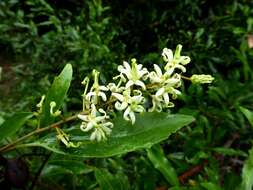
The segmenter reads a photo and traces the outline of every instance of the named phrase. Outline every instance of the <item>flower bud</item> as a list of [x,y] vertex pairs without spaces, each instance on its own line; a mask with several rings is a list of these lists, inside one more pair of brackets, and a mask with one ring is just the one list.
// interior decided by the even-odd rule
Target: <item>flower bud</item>
[[193,74],[195,75],[192,75],[190,79],[192,83],[196,83],[194,84],[198,83],[201,84],[208,83],[212,83],[212,82],[214,79],[215,78],[210,75],[205,75],[203,74],[199,75]]
[[50,114],[55,117],[59,116],[61,113],[61,112],[62,111],[58,110],[54,112],[53,110],[55,106],[56,108],[56,104],[53,100],[51,103],[50,101]]

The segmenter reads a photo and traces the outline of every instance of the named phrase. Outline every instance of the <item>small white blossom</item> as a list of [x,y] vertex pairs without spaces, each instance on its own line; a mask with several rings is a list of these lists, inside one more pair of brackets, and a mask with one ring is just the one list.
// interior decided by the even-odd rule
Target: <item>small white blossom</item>
[[[170,103],[170,99],[169,95],[171,91],[172,87],[162,87],[154,94],[156,95],[152,96],[152,100],[153,106],[156,110],[158,109],[159,111],[161,106],[163,108],[174,107],[174,105],[171,101]],[[176,91],[179,93],[180,93],[180,91]],[[175,88],[174,90],[176,90]]]
[[98,100],[98,97],[101,97],[103,101],[106,101],[107,100],[106,93],[105,95],[104,91],[108,91],[108,88],[104,86],[100,86],[98,82],[99,74],[99,72],[95,70],[93,70],[94,79],[94,83],[90,90],[85,97],[86,97],[86,101],[87,100],[94,104],[97,104]]
[[116,97],[119,101],[118,100],[115,104],[115,108],[118,110],[125,110],[123,115],[124,119],[129,121],[130,120],[132,124],[134,124],[136,119],[135,116],[134,112],[136,112],[140,113],[145,111],[145,108],[140,104],[143,104],[145,100],[143,96],[142,95],[141,91],[137,90],[134,91],[134,96],[131,96],[130,93],[131,93],[130,90],[127,90],[123,92],[123,95],[118,93],[112,93],[112,96]]
[[178,45],[176,48],[175,54],[173,56],[173,53],[171,49],[165,48],[164,47],[162,55],[165,62],[167,62],[166,67],[165,65],[165,70],[168,71],[170,70],[170,72],[174,70],[176,68],[180,69],[182,72],[186,72],[186,68],[183,66],[190,62],[190,57],[186,56],[182,56],[180,55],[182,47],[182,45]]
[[192,83],[201,83],[199,84],[208,83],[212,83],[212,82],[214,79],[215,78],[210,75],[205,75],[203,74],[199,75],[193,74],[195,75],[192,75],[190,79]]
[[99,141],[106,138],[111,132],[111,128],[113,127],[113,123],[109,122],[108,121],[109,117],[103,109],[100,109],[97,111],[96,107],[93,103],[91,106],[91,111],[89,114],[85,115],[79,114],[78,117],[79,119],[83,120],[82,125],[81,123],[80,129],[85,132],[87,132],[93,129],[94,129],[90,137],[91,140],[95,140]]
[[126,88],[121,86],[117,85],[117,87],[115,83],[109,83],[107,86],[108,89],[112,92],[120,93],[124,91],[125,89]]
[[155,71],[150,72],[149,76],[150,80],[154,85],[151,89],[156,90],[155,95],[151,95],[152,101],[152,106],[149,110],[149,112],[156,111],[161,112],[163,107],[164,108],[173,107],[174,105],[170,100],[169,94],[172,94],[172,98],[175,98],[179,93],[180,95],[180,91],[179,91],[174,88],[178,88],[181,84],[181,76],[177,73],[171,76],[171,71],[166,71],[163,75],[162,71],[158,65],[154,64],[154,69]]
[[163,107],[164,108],[174,107],[174,104],[172,102],[168,101],[166,105],[164,102],[164,100],[162,96],[153,95],[151,96],[152,98],[152,107],[148,109],[150,110],[147,111],[151,112],[158,111],[156,112],[161,112]]
[[131,62],[131,67],[128,62],[124,61],[123,64],[123,65],[118,66],[118,70],[121,74],[126,76],[128,78],[128,82],[126,84],[126,88],[128,88],[134,85],[136,85],[142,87],[145,91],[146,87],[143,81],[140,80],[142,79],[146,79],[148,74],[148,70],[146,68],[142,68],[142,66],[143,65],[139,64],[137,66],[136,59],[132,59]]
[[181,79],[180,75],[176,74],[175,73],[172,77],[171,74],[171,73],[166,71],[163,75],[162,71],[158,65],[154,64],[154,69],[155,71],[150,72],[149,76],[151,83],[157,83],[161,85],[161,86],[168,85],[174,86],[178,86],[180,85],[175,85],[180,83]]

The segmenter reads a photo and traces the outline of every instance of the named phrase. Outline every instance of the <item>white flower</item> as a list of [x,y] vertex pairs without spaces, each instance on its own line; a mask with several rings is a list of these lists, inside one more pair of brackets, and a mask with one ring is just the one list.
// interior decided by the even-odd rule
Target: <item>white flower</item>
[[176,98],[177,96],[177,95],[181,94],[181,92],[172,87],[162,87],[155,93],[156,94],[151,96],[152,98],[152,107],[147,111],[151,112],[156,111],[161,112],[163,107],[164,108],[174,107],[174,105],[170,100],[170,95],[168,94],[172,94],[172,98]]
[[202,83],[200,84],[207,83],[212,83],[212,82],[214,79],[215,78],[210,75],[205,75],[203,74],[199,75],[193,74],[195,75],[192,75],[190,79],[192,83]]
[[134,90],[134,96],[131,96],[130,93],[131,93],[130,90],[127,90],[123,92],[123,95],[118,93],[112,93],[112,96],[116,97],[119,101],[118,100],[115,104],[115,108],[118,110],[125,110],[123,115],[124,119],[129,121],[130,120],[132,124],[134,124],[136,119],[135,116],[134,112],[136,112],[140,113],[145,111],[145,108],[140,104],[143,104],[145,100],[143,96],[142,95],[141,91],[137,90]]
[[182,65],[185,65],[189,63],[190,61],[190,57],[186,56],[182,56],[180,55],[182,47],[183,46],[179,44],[176,48],[175,54],[173,56],[173,53],[171,49],[165,48],[164,47],[162,55],[165,62],[167,62],[166,67],[165,65],[165,70],[168,71],[170,70],[170,72],[174,70],[176,68],[180,69],[182,72],[186,72],[186,68]]
[[99,72],[95,70],[93,70],[94,82],[93,86],[91,88],[89,94],[88,92],[86,96],[85,97],[87,101],[88,99],[91,103],[96,104],[97,104],[99,95],[101,97],[103,101],[106,101],[107,99],[106,94],[102,91],[109,91],[107,90],[109,89],[104,86],[100,86],[98,82],[99,74]]
[[[152,98],[152,107],[148,109],[150,110],[147,111],[151,112],[155,111],[160,112],[162,111],[162,108],[174,107],[174,104],[172,102],[168,101],[166,105],[164,102],[164,100],[162,96],[153,95],[151,96]],[[166,99],[169,97],[165,97]]]
[[123,65],[118,66],[118,71],[122,74],[123,74],[128,78],[128,82],[126,84],[126,88],[128,88],[134,85],[141,86],[145,91],[146,87],[142,80],[140,79],[144,79],[144,81],[147,77],[148,71],[146,68],[142,68],[142,66],[143,65],[139,64],[137,66],[136,59],[132,59],[131,62],[131,67],[128,62],[124,61],[123,64]]
[[169,85],[173,86],[175,85],[179,83],[180,83],[181,79],[180,75],[178,74],[173,74],[175,75],[171,76],[172,73],[167,71],[163,74],[159,66],[155,64],[154,65],[154,69],[155,71],[150,72],[149,76],[151,83],[157,83],[162,85],[160,86]]
[[172,77],[165,80],[161,80],[160,83],[161,81],[160,85],[158,85],[155,95],[151,95],[152,101],[152,106],[149,110],[149,112],[156,111],[161,112],[163,107],[164,108],[174,107],[174,105],[171,101],[170,103],[170,94],[171,94],[173,99],[177,98],[178,95],[182,93],[181,92],[175,88],[179,87],[181,84],[181,82],[180,75],[176,74],[175,73]]
[[102,91],[108,91],[108,89],[104,86],[99,86],[97,87],[95,89],[95,87],[91,89],[91,90],[88,94],[87,92],[86,99],[88,100],[95,104],[97,104],[98,98],[100,96],[104,102],[105,101],[107,100],[106,94]]
[[81,123],[80,129],[85,132],[87,132],[91,130],[92,129],[94,129],[90,137],[91,140],[95,140],[99,141],[107,138],[105,137],[111,133],[111,128],[113,127],[113,123],[109,122],[108,121],[109,117],[103,109],[100,109],[97,111],[96,107],[93,103],[91,106],[91,110],[90,114],[86,115],[79,114],[78,117],[79,119],[83,120],[82,125]]
[[124,91],[125,89],[126,88],[121,86],[121,88],[118,84],[117,87],[115,83],[109,83],[107,86],[108,89],[112,92],[120,93]]

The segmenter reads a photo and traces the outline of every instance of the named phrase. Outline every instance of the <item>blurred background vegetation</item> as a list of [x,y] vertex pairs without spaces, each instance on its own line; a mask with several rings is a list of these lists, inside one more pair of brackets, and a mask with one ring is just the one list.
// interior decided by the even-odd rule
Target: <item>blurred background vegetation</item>
[[[80,110],[82,89],[80,82],[95,68],[101,71],[101,79],[104,83],[110,81],[119,64],[134,57],[141,63],[148,67],[155,63],[162,62],[160,54],[164,47],[174,49],[178,43],[183,44],[183,54],[190,56],[192,60],[188,67],[188,74],[212,74],[215,78],[215,82],[211,85],[199,86],[185,82],[182,89],[183,95],[177,102],[176,107],[171,111],[194,115],[197,121],[190,126],[185,128],[162,144],[165,155],[178,175],[183,189],[232,190],[242,181],[241,174],[242,168],[252,143],[253,135],[253,129],[240,110],[240,106],[253,110],[253,2],[249,0],[185,0],[119,1],[103,0],[0,0],[0,65],[2,69],[0,85],[0,124],[4,117],[18,111],[31,111],[39,100],[41,95],[46,93],[54,77],[68,62],[74,66],[74,78],[65,110],[72,111]],[[60,157],[54,156],[43,171],[37,189],[94,189],[100,185],[100,189],[109,189],[102,185],[101,175],[109,180],[117,177],[118,182],[115,186],[127,189],[166,189],[170,187],[163,175],[153,168],[144,151],[140,151],[108,159],[77,160],[69,162],[68,157],[64,158],[65,162],[59,161]],[[39,157],[28,158],[31,175],[37,171],[39,162],[44,158]],[[94,173],[87,168],[79,167],[83,162],[104,169]]]

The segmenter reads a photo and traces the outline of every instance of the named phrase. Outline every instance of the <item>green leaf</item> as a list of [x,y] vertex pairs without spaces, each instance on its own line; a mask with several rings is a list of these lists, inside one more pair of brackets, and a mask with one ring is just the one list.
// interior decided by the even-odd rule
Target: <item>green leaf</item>
[[84,174],[88,173],[92,171],[92,168],[88,166],[85,165],[83,161],[73,160],[69,160],[62,158],[63,159],[49,161],[47,165],[47,167],[53,167],[58,168],[56,167],[63,168],[72,172],[76,175],[79,174]]
[[16,113],[10,118],[5,121],[0,127],[0,141],[4,140],[3,139],[8,137],[17,132],[24,124],[27,120],[33,116],[33,114],[29,112],[22,112],[20,113]]
[[216,184],[209,182],[205,182],[201,183],[201,186],[205,188],[207,190],[222,190],[222,188],[217,184]]
[[241,111],[245,116],[248,120],[252,127],[253,127],[253,112],[245,108],[240,106],[241,107],[239,107]]
[[96,179],[99,184],[101,190],[128,190],[129,188],[129,184],[126,176],[122,174],[123,175],[113,175],[106,170],[104,169],[96,169],[95,171],[95,175]]
[[45,102],[44,102],[42,111],[41,120],[41,124],[42,126],[46,126],[50,124],[50,123],[54,121],[54,116],[53,118],[50,114],[50,103],[51,101],[55,101],[56,103],[56,107],[53,109],[55,110],[59,109],[61,106],[65,97],[70,86],[71,81],[72,77],[72,73],[73,73],[71,64],[67,64],[64,68],[60,74],[60,75],[55,78],[53,83],[46,96]]
[[86,157],[108,157],[116,155],[122,154],[144,148],[149,148],[153,145],[162,141],[169,137],[170,135],[180,129],[184,126],[189,124],[195,120],[192,116],[182,115],[173,115],[166,113],[145,113],[137,116],[136,123],[132,126],[130,122],[125,121],[121,116],[117,117],[113,120],[114,126],[112,133],[108,140],[104,142],[93,142],[89,140],[89,134],[82,132],[79,128],[79,126],[65,132],[69,134],[71,141],[75,142],[76,141],[83,143],[77,148],[68,148],[58,143],[54,134],[49,135],[33,143],[27,144],[22,146],[38,146],[43,147],[52,151],[63,154],[68,154],[73,156]]
[[148,157],[156,169],[160,171],[168,182],[172,185],[174,186],[178,186],[179,184],[179,183],[176,171],[175,170],[172,166],[171,164],[164,154],[164,153],[160,145],[156,145],[147,150],[148,156]]
[[224,155],[233,156],[238,156],[247,157],[247,154],[244,152],[240,150],[236,150],[232,148],[218,147],[216,148],[212,148],[212,150],[216,152]]
[[242,172],[242,179],[241,190],[252,190],[253,182],[253,147],[252,147],[249,152],[249,156],[247,160],[245,161]]

